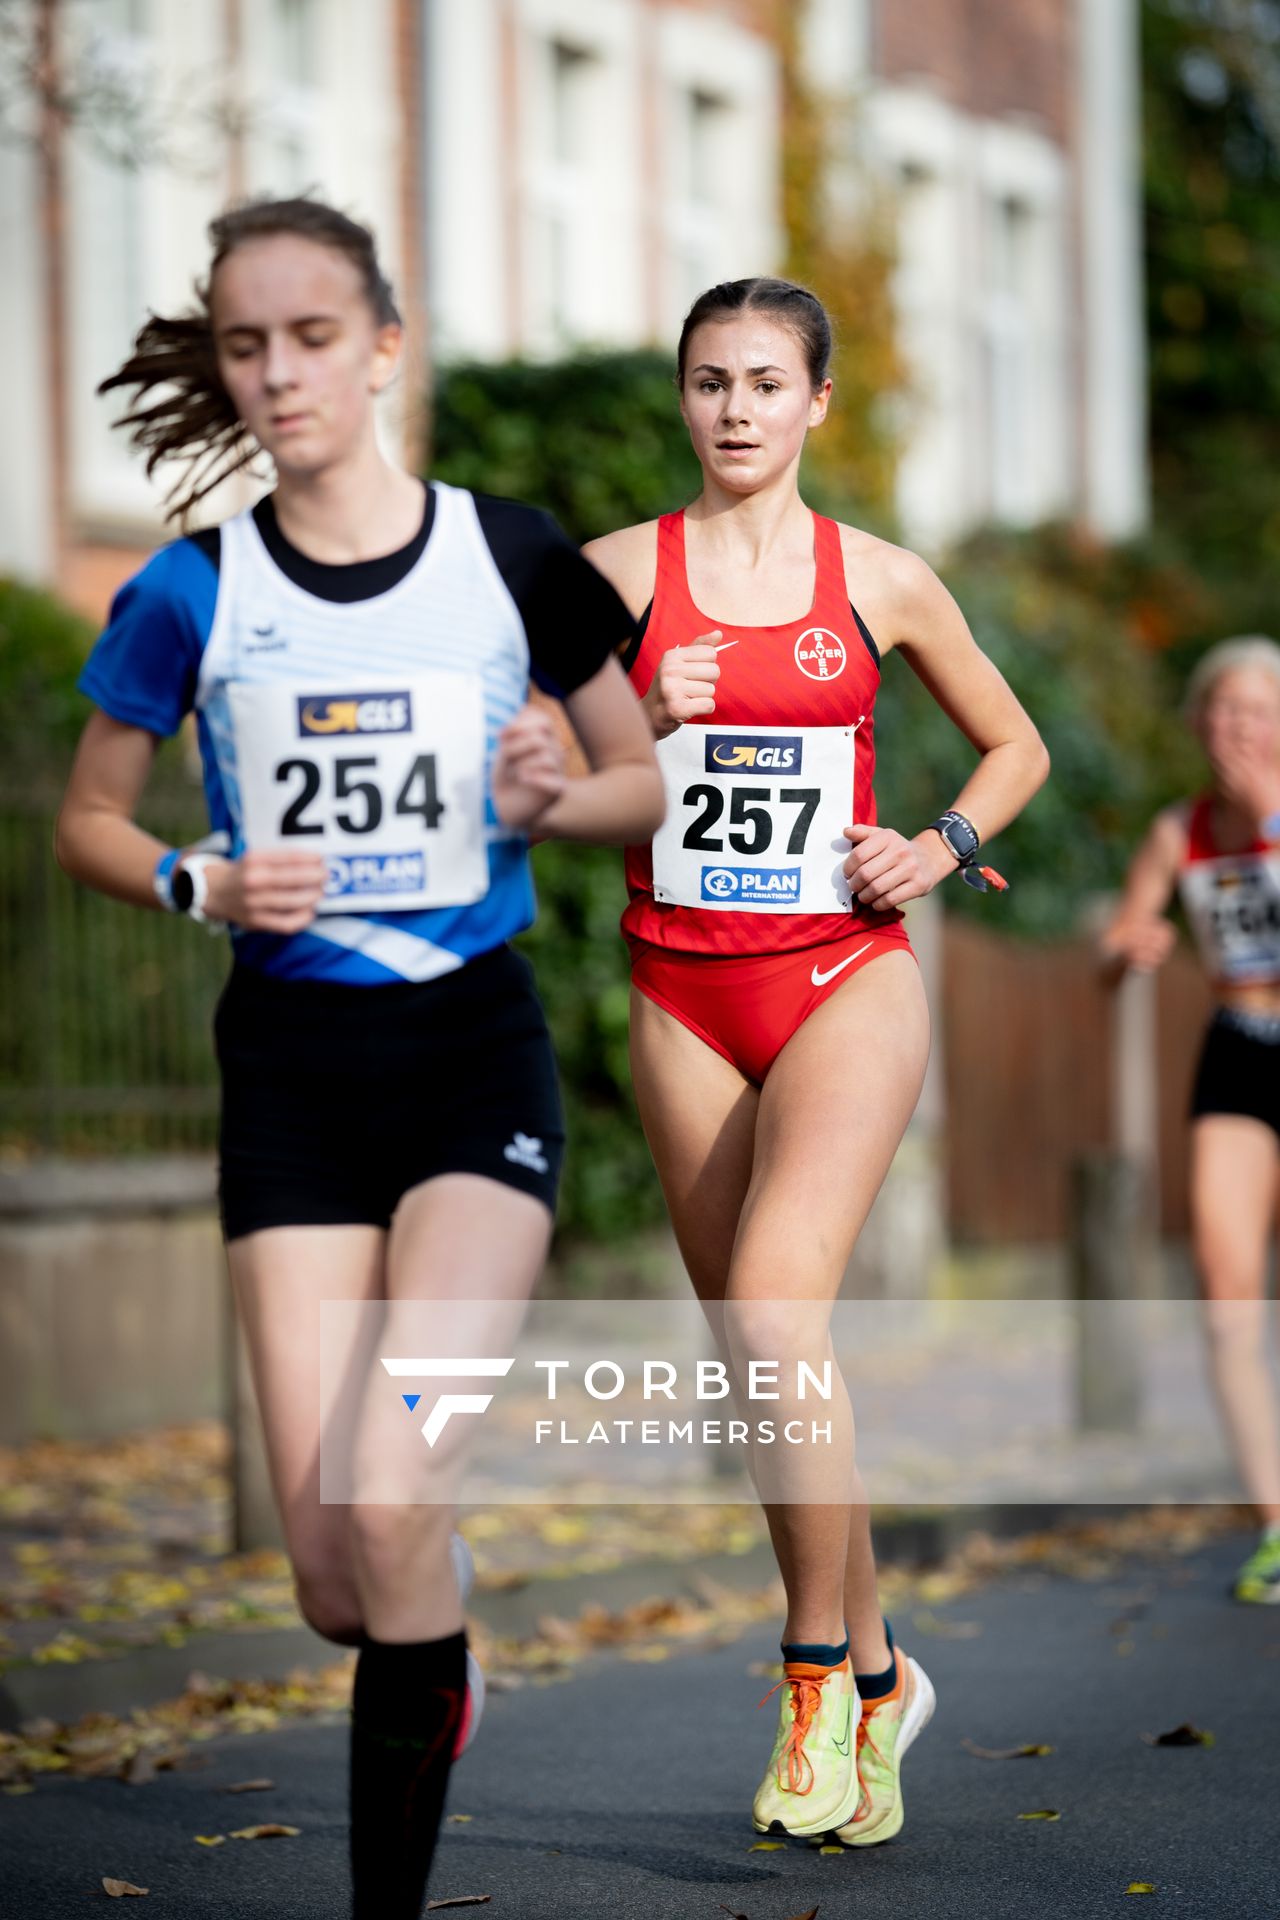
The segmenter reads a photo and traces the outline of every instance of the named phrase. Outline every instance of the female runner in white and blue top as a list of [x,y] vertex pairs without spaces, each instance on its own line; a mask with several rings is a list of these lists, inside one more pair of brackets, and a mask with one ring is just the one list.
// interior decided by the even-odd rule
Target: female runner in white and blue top
[[[303,1614],[327,1638],[359,1647],[353,1702],[351,1840],[355,1920],[406,1920],[419,1914],[451,1763],[476,1723],[480,1675],[468,1657],[447,1507],[320,1503],[320,1301],[527,1298],[546,1254],[564,1138],[553,1057],[528,966],[506,943],[533,918],[526,835],[615,843],[648,838],[662,816],[661,784],[645,719],[613,655],[632,630],[622,602],[544,513],[413,477],[385,461],[374,438],[374,398],[395,373],[401,325],[368,231],[318,201],[254,202],[213,222],[211,275],[193,314],[147,322],[126,365],[104,386],[138,389],[125,421],[150,459],[190,461],[180,513],[262,450],[275,463],[276,489],[250,511],[163,548],[120,592],[80,684],[94,701],[58,823],[57,854],[67,872],[116,898],[231,926],[234,964],[214,1023],[223,1084],[219,1188],[229,1262],[263,1416],[270,1464]],[[167,849],[133,821],[157,745],[195,711],[210,818],[224,850]],[[564,702],[591,772],[569,780],[551,721],[527,702],[530,678]]]

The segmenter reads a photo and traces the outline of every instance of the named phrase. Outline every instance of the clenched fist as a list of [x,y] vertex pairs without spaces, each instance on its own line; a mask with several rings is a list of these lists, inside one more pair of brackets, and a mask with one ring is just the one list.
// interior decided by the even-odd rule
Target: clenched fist
[[715,630],[690,644],[673,648],[663,654],[643,702],[656,738],[665,738],[684,722],[713,712],[715,687],[720,674],[714,642],[722,639],[722,631]]
[[492,787],[495,809],[503,824],[523,831],[531,827],[564,790],[567,780],[565,753],[552,719],[546,711],[530,703],[524,706],[498,736],[498,749],[492,776]]

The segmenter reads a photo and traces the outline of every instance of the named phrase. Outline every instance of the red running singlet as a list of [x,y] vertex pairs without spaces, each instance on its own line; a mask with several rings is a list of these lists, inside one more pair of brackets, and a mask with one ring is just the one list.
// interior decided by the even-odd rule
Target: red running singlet
[[1187,845],[1178,883],[1183,905],[1211,982],[1220,988],[1244,985],[1271,985],[1280,980],[1280,847],[1255,836],[1248,846],[1229,854],[1221,850],[1213,837],[1213,796],[1203,795],[1193,802],[1187,825]]
[[[693,603],[686,570],[683,510],[659,520],[655,591],[638,650],[627,669],[638,696],[645,696],[663,654],[720,626],[715,712],[685,723],[686,729],[856,727],[848,816],[839,824],[875,823],[873,710],[880,679],[879,657],[874,641],[852,607],[846,585],[838,525],[829,519],[813,515],[816,574],[813,603],[802,619],[776,626],[735,626],[712,619]],[[850,939],[861,932],[883,934],[902,921],[900,911],[860,908],[819,912],[769,911],[767,903],[730,910],[675,904],[654,899],[652,845],[627,848],[626,875],[629,897],[621,925],[635,954],[643,942],[672,952],[722,956],[784,953]],[[719,845],[731,878],[710,883],[728,888],[734,885],[732,822],[726,813],[695,845]],[[780,868],[785,868],[786,822],[796,817],[779,808],[783,821],[774,838]],[[690,808],[690,832],[696,831],[696,801]]]

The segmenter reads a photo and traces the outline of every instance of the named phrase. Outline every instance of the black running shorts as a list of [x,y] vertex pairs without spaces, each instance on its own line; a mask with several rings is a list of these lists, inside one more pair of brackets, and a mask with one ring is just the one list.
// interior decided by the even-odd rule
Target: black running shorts
[[214,1032],[222,1079],[220,1198],[226,1240],[272,1226],[361,1223],[385,1228],[407,1190],[439,1174],[479,1174],[533,1195],[553,1211],[564,1148],[564,1127],[553,1051],[529,964],[505,945],[434,981],[369,987],[304,980],[279,980],[237,965],[216,1008]]
[[1280,1134],[1280,1021],[1220,1009],[1208,1028],[1194,1084],[1191,1105],[1191,1119],[1218,1114],[1239,1115],[1257,1119]]

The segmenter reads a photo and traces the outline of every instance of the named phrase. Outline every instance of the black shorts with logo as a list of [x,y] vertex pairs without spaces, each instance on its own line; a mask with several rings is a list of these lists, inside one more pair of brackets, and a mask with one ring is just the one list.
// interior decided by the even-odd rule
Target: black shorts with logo
[[1280,1135],[1280,1019],[1221,1008],[1209,1025],[1196,1074],[1191,1103],[1191,1119],[1217,1114],[1238,1115],[1260,1120]]
[[531,1194],[553,1211],[564,1150],[564,1127],[554,1055],[530,968],[524,957],[504,945],[433,981],[369,987],[271,977],[242,966],[234,967],[216,1010],[214,1033],[223,1086],[220,1134],[220,1202],[227,1241],[268,1226],[368,1223],[386,1229],[401,1197],[419,1183],[446,1172],[482,1175]]

